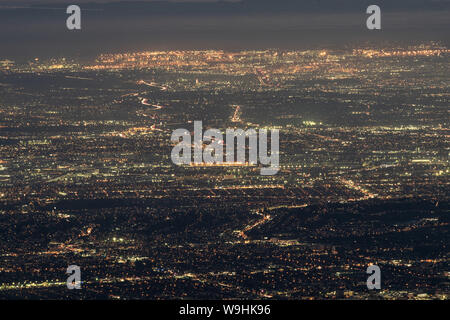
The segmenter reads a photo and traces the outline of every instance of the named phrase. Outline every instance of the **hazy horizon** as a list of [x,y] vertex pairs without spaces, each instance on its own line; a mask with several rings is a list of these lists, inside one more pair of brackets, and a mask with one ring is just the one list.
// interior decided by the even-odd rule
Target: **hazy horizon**
[[[263,1],[264,6],[256,6],[254,1],[247,1],[243,3],[154,3],[132,2],[134,3],[85,4],[82,9],[82,31],[70,31],[66,29],[65,23],[67,16],[64,6],[48,9],[0,9],[0,42],[4,44],[0,53],[0,58],[19,59],[59,56],[91,57],[101,53],[136,50],[203,49],[214,49],[237,50],[270,48],[291,49],[302,49],[312,47],[345,46],[357,43],[373,43],[388,41],[416,44],[422,41],[438,41],[448,46],[450,23],[448,10],[431,10],[417,11],[419,1],[414,1],[415,6],[406,6],[406,11],[393,10],[393,6],[382,7],[382,31],[368,31],[365,25],[367,16],[362,3],[359,9],[345,10],[335,13],[330,13],[325,4],[323,10],[317,9],[317,3],[329,4],[329,1],[308,1],[295,4],[291,1],[282,2],[289,7],[278,6],[268,1]],[[49,1],[33,1],[35,6]],[[437,2],[445,7],[448,1]],[[301,8],[311,8],[309,13]],[[290,7],[294,8],[290,11],[283,10]],[[0,1],[2,5],[9,1]],[[355,1],[344,1],[349,4]]]

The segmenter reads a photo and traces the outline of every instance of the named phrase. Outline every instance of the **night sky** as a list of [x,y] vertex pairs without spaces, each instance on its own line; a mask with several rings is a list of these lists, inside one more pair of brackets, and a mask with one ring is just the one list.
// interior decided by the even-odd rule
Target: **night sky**
[[[382,31],[367,31],[365,24],[367,16],[365,9],[373,1],[349,0],[310,0],[304,1],[282,0],[246,0],[242,2],[224,2],[206,1],[193,3],[185,1],[178,2],[158,1],[137,2],[132,0],[110,3],[93,3],[89,1],[8,1],[0,0],[0,41],[1,45],[0,58],[29,58],[35,56],[68,56],[89,57],[102,52],[156,49],[226,49],[230,50],[272,48],[301,48],[351,45],[355,43],[389,41],[417,42],[434,40],[448,44],[450,25],[450,1],[413,0],[377,1],[382,10]],[[67,31],[65,24],[67,16],[64,4],[80,4],[82,8],[82,31]]]

